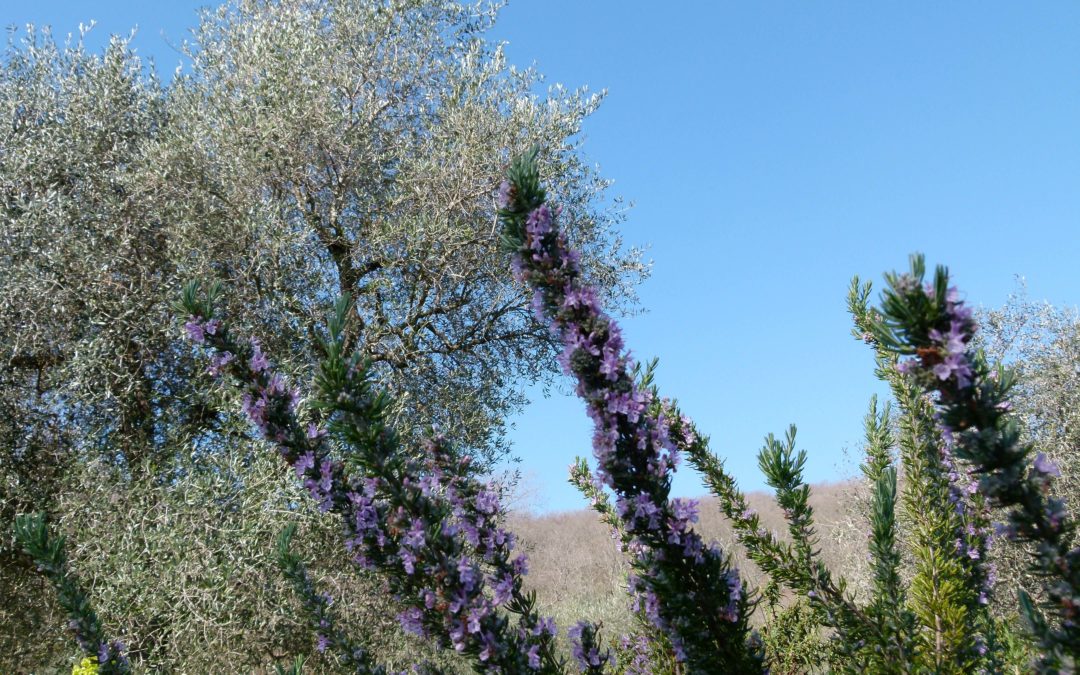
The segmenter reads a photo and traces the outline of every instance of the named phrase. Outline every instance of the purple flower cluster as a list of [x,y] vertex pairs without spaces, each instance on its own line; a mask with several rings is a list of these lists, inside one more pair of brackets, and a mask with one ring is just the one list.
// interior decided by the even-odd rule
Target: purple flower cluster
[[123,641],[117,640],[110,641],[99,638],[100,630],[96,624],[96,617],[90,613],[71,618],[68,622],[68,627],[74,633],[76,642],[84,653],[96,655],[99,667],[108,664],[107,672],[128,672],[129,664],[125,651],[126,647]]
[[100,670],[102,665],[107,664],[111,666],[110,670],[117,670],[126,672],[129,667],[129,663],[125,654],[126,646],[122,641],[116,640],[108,642],[102,642],[99,646],[97,651],[98,663]]
[[651,675],[653,671],[650,653],[650,641],[646,636],[642,635],[631,636],[623,635],[620,641],[621,654],[619,659],[622,672],[626,675]]
[[195,344],[201,344],[205,342],[207,334],[211,336],[216,335],[221,324],[219,320],[213,319],[204,322],[194,317],[183,325],[189,337]]
[[1041,452],[1037,454],[1033,464],[1034,471],[1045,476],[1060,477],[1061,473],[1059,468],[1053,462],[1049,460],[1045,454]]
[[512,185],[509,181],[505,180],[500,183],[497,194],[497,204],[500,209],[506,208],[511,202],[513,195],[513,189]]
[[[375,441],[386,446],[374,450],[365,476],[347,476],[342,462],[331,459],[324,429],[312,423],[303,431],[296,418],[297,392],[288,388],[254,338],[246,345],[233,343],[219,321],[193,317],[184,327],[195,342],[208,343],[217,351],[212,367],[216,375],[233,374],[243,386],[242,408],[264,439],[274,443],[322,510],[342,514],[346,525],[345,545],[357,565],[387,573],[390,591],[407,607],[398,617],[404,630],[430,637],[475,657],[484,671],[511,672],[541,668],[542,659],[553,659],[554,623],[528,611],[522,612],[515,630],[497,608],[512,603],[522,606],[521,583],[528,566],[524,555],[513,557],[514,536],[499,526],[502,510],[497,486],[475,481],[470,457],[457,458],[440,438],[423,443],[421,458],[393,467],[385,460],[399,454],[387,429]],[[369,421],[362,419],[366,372],[349,367],[345,387],[332,398],[348,410],[339,422],[363,428]],[[317,645],[324,649],[330,642],[320,632]]]
[[[669,435],[669,421],[653,391],[638,384],[632,374],[636,365],[626,349],[618,326],[604,313],[595,291],[582,281],[577,254],[569,248],[564,235],[553,225],[557,212],[543,202],[524,212],[519,229],[521,244],[514,257],[513,269],[518,280],[532,285],[534,308],[540,309],[565,346],[558,362],[576,381],[576,392],[587,404],[587,412],[594,424],[593,449],[597,461],[596,478],[615,493],[616,508],[637,570],[629,586],[637,605],[654,624],[666,633],[682,661],[690,650],[707,664],[717,643],[741,639],[740,608],[745,596],[736,571],[730,570],[722,553],[714,546],[706,546],[691,524],[697,520],[696,503],[668,499],[673,471],[678,461],[678,452]],[[515,216],[504,206],[503,218]],[[719,577],[728,583],[715,584]]]
[[[909,373],[919,367],[927,369],[941,382],[953,381],[959,389],[967,389],[972,383],[973,371],[967,348],[976,328],[971,311],[959,297],[959,291],[954,287],[949,287],[946,293],[942,323],[949,327],[942,329],[937,327],[929,329],[928,334],[931,343],[918,349],[916,359],[902,361],[897,365],[900,372]],[[931,284],[927,284],[924,290],[928,297],[933,297],[935,290]]]
[[593,673],[600,672],[610,659],[610,654],[607,650],[601,652],[598,643],[597,635],[598,631],[597,627],[589,622],[580,621],[568,631],[568,636],[571,642],[571,652],[580,672],[587,673]]
[[125,647],[121,641],[108,641],[88,594],[78,579],[69,569],[64,536],[55,536],[47,525],[45,513],[16,514],[13,531],[16,543],[33,562],[36,568],[51,584],[56,592],[58,601],[68,617],[67,625],[84,656],[80,664],[75,667],[75,671],[91,670],[105,674],[122,674],[130,672],[130,666],[124,653]]
[[947,333],[942,333],[936,329],[931,329],[929,336],[939,346],[939,351],[943,356],[943,360],[932,367],[932,371],[939,380],[946,380],[955,377],[959,387],[964,388],[970,385],[972,372],[966,356],[966,339],[970,339],[970,335],[966,334],[960,321],[953,320]]
[[[934,418],[941,432],[940,459],[947,483],[948,499],[956,511],[957,521],[955,537],[956,552],[970,568],[978,602],[984,605],[988,603],[996,575],[992,565],[987,560],[990,528],[988,506],[977,498],[979,491],[978,473],[973,465],[962,469],[954,455],[956,438],[939,412]],[[910,373],[928,372],[934,387],[940,391],[970,391],[975,374],[968,346],[976,329],[971,309],[966,307],[955,287],[947,287],[938,324],[949,328],[930,328],[926,334],[930,344],[916,347],[917,358],[900,362],[897,367],[901,372]],[[918,293],[919,285],[910,277],[903,277],[899,289],[908,293]],[[926,298],[936,298],[936,285],[927,283],[921,289]]]

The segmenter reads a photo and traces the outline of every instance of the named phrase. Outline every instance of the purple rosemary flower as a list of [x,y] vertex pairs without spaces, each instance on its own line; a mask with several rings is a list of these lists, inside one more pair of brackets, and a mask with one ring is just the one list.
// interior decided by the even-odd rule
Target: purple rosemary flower
[[1060,477],[1061,473],[1056,464],[1049,460],[1045,454],[1040,452],[1037,455],[1033,463],[1033,467],[1035,471],[1046,476]]
[[205,340],[205,333],[203,325],[200,321],[193,317],[191,320],[188,321],[183,325],[191,341],[197,344],[202,344]]
[[497,204],[500,209],[505,208],[510,205],[512,196],[512,186],[510,182],[504,179],[499,186],[497,200]]
[[[501,214],[512,241],[520,242],[514,256],[515,276],[531,285],[535,304],[545,312],[545,319],[564,343],[560,364],[576,381],[576,393],[587,403],[587,412],[594,424],[593,447],[597,465],[595,477],[615,494],[615,502],[634,561],[636,581],[630,584],[636,603],[698,669],[728,669],[758,662],[746,652],[740,666],[734,666],[717,655],[721,648],[730,654],[732,641],[745,645],[747,631],[740,608],[745,599],[741,583],[713,584],[713,580],[739,574],[729,569],[724,554],[706,545],[690,525],[697,517],[693,504],[669,499],[672,472],[677,462],[676,448],[669,435],[669,421],[653,391],[634,380],[635,363],[625,348],[618,325],[602,310],[595,291],[583,281],[576,254],[555,225],[556,212],[539,198],[522,193],[523,185],[535,184],[535,179],[511,172],[516,207]],[[655,593],[659,579],[678,579],[677,583],[665,583],[662,594]],[[525,163],[515,171],[535,171]]]
[[653,671],[650,656],[650,641],[643,635],[638,635],[634,637],[623,635],[620,641],[623,653],[620,659],[620,667],[626,675],[650,675]]
[[611,654],[601,653],[596,642],[597,628],[588,622],[581,621],[569,630],[568,635],[571,641],[571,652],[581,672],[595,672],[609,660]]
[[[543,621],[524,599],[520,580],[526,570],[523,556],[512,557],[514,537],[497,525],[501,509],[496,488],[476,481],[470,457],[457,457],[440,438],[424,442],[419,459],[404,459],[411,454],[397,449],[397,437],[382,424],[381,399],[370,394],[365,370],[339,362],[329,367],[348,374],[340,389],[320,391],[318,402],[335,422],[331,428],[360,427],[374,439],[370,445],[358,445],[348,436],[337,439],[349,447],[362,473],[347,476],[343,462],[332,459],[325,431],[316,425],[301,426],[296,416],[297,392],[289,388],[255,338],[238,344],[219,321],[191,320],[198,328],[188,333],[216,351],[218,376],[232,375],[243,387],[242,408],[259,432],[293,468],[321,510],[340,513],[346,525],[345,548],[359,566],[381,571],[393,596],[406,607],[398,618],[405,630],[428,635],[478,657],[485,671],[520,672],[554,665],[553,635],[532,630]],[[516,628],[496,611],[491,595],[518,617]],[[336,637],[326,644],[339,645]]]
[[480,513],[489,515],[497,512],[498,508],[498,495],[493,491],[485,489],[477,495],[475,503],[476,510]]
[[254,338],[251,339],[252,352],[249,363],[250,369],[255,373],[259,373],[267,370],[270,365],[269,361],[261,349],[259,342]]
[[215,355],[211,358],[211,365],[208,369],[207,373],[214,377],[218,377],[221,376],[228,364],[232,362],[234,357],[231,352],[226,351]]
[[[984,357],[968,348],[977,326],[955,288],[948,288],[943,299],[937,290],[948,286],[948,271],[939,267],[932,284],[918,285],[926,271],[922,256],[913,256],[911,275],[889,275],[890,288],[883,292],[880,317],[872,326],[879,343],[901,355],[915,354],[920,368],[915,373],[937,407],[944,426],[952,430],[954,451],[979,474],[978,487],[988,506],[1009,509],[1007,524],[996,527],[1003,536],[1033,543],[1032,570],[1044,579],[1045,606],[1056,613],[1057,622],[1049,619],[1032,603],[1023,601],[1020,609],[1043,651],[1039,668],[1057,671],[1063,654],[1072,657],[1080,653],[1080,605],[1074,600],[1080,596],[1080,551],[1072,548],[1076,522],[1070,518],[1062,500],[1051,495],[1051,479],[1059,470],[1042,453],[1028,466],[1031,448],[1017,431],[1017,420],[1011,416],[1008,398],[1014,379],[1007,369],[986,363]],[[966,551],[972,559],[977,551],[981,570],[986,552],[969,541]],[[982,591],[990,588],[992,572],[987,565]],[[986,527],[979,527],[974,538],[985,538]]]
[[555,636],[557,632],[556,624],[553,618],[543,616],[534,628],[534,634],[539,635],[548,634],[546,635]]
[[416,635],[423,636],[425,632],[422,620],[422,613],[420,609],[416,607],[412,607],[407,609],[398,615],[399,622],[404,631]]

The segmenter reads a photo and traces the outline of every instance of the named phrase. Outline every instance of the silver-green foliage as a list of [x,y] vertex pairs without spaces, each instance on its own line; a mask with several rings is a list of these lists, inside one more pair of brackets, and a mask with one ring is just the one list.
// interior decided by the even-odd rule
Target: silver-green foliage
[[[1022,289],[1000,308],[981,312],[979,317],[983,346],[991,359],[1006,362],[1017,372],[1018,382],[1013,391],[1012,403],[1016,412],[1024,421],[1024,428],[1038,450],[1046,454],[1062,471],[1058,481],[1060,493],[1068,495],[1080,493],[1080,315],[1075,308],[1063,308],[1030,300]],[[1074,513],[1077,504],[1068,503]]]
[[[611,228],[619,219],[618,203],[604,206],[605,180],[580,158],[577,133],[602,96],[555,87],[537,96],[538,74],[512,68],[487,36],[498,7],[436,0],[341,0],[265,2],[239,0],[204,14],[185,49],[189,65],[165,84],[116,37],[101,55],[88,52],[79,36],[58,46],[48,32],[13,33],[0,65],[0,498],[0,531],[9,532],[15,512],[50,511],[83,565],[82,541],[94,541],[96,566],[86,572],[106,599],[140,591],[155,645],[131,645],[137,659],[160,647],[180,670],[215,657],[228,664],[241,641],[272,644],[278,632],[235,616],[221,622],[205,612],[214,584],[198,585],[199,576],[159,574],[172,552],[211,546],[219,535],[198,505],[160,487],[196,482],[209,501],[261,498],[245,492],[265,480],[247,460],[254,449],[230,414],[232,394],[214,389],[177,337],[169,306],[184,280],[198,277],[226,281],[244,332],[261,335],[288,374],[310,373],[319,356],[315,328],[333,298],[348,291],[358,303],[347,329],[398,403],[396,425],[408,433],[430,423],[490,465],[507,454],[503,420],[524,401],[518,383],[546,379],[554,362],[554,341],[532,318],[527,299],[507,276],[495,233],[493,190],[509,157],[540,138],[549,183],[590,277],[613,299],[633,302],[632,287],[646,271],[635,251],[625,251]],[[92,508],[60,494],[98,494],[90,466],[111,472],[108,499],[134,499],[147,514],[168,507],[176,520],[154,529],[160,543],[136,555],[123,538],[119,509]],[[30,667],[56,644],[36,620],[0,637],[0,669]],[[36,608],[49,606],[44,591],[7,536],[0,543],[0,585]],[[238,549],[271,551],[280,522],[256,526],[239,519],[230,535]],[[254,586],[232,589],[221,605],[254,606]],[[226,646],[194,650],[184,642],[204,629]],[[215,484],[219,461],[237,467],[233,485]],[[224,575],[226,559],[210,558],[208,575]]]
[[[339,523],[320,514],[294,476],[280,471],[280,460],[266,451],[247,457],[221,456],[201,462],[200,468],[164,487],[146,476],[118,489],[115,470],[94,461],[71,475],[52,526],[67,535],[69,556],[80,577],[93,581],[92,603],[112,636],[124,637],[137,670],[184,672],[250,671],[297,654],[309,656],[309,667],[326,668],[329,664],[317,653],[294,590],[278,568],[277,539],[285,525],[299,525],[301,532],[292,549],[310,563],[310,572],[324,590],[350,601],[335,606],[345,626],[356,635],[378,635],[379,658],[400,669],[428,650],[423,643],[402,635],[394,618],[398,611],[381,591],[381,581],[357,570],[342,551]],[[16,647],[17,663],[32,665],[48,658],[23,639]],[[62,632],[65,621],[56,621],[37,630]],[[27,603],[43,601],[22,595]]]
[[[1080,495],[1080,316],[1075,309],[1062,308],[1030,300],[1022,287],[1002,307],[981,312],[979,316],[983,346],[991,358],[1008,363],[1019,375],[1011,400],[1017,414],[1024,422],[1022,428],[1026,437],[1060,469],[1061,475],[1056,479],[1062,495]],[[1001,545],[994,550],[999,573],[999,593],[1009,600],[1013,599],[1019,587],[1039,597],[1040,581],[1028,569],[1028,551],[1021,547]],[[1066,500],[1066,505],[1073,518],[1078,513],[1075,499]],[[1003,513],[997,520],[1005,520]]]

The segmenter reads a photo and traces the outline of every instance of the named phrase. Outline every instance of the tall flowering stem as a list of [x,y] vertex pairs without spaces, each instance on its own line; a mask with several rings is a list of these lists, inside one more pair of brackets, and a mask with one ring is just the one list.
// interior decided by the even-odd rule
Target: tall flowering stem
[[651,392],[635,383],[633,362],[624,347],[619,328],[602,310],[594,290],[583,279],[577,256],[554,224],[559,211],[546,203],[533,153],[516,159],[499,193],[503,242],[513,255],[514,274],[533,289],[536,312],[545,317],[566,346],[560,360],[565,371],[577,380],[576,390],[595,425],[593,447],[599,481],[614,492],[623,530],[630,536],[634,571],[630,586],[651,620],[667,634],[677,655],[691,672],[749,672],[762,669],[759,645],[749,639],[748,614],[752,606],[738,572],[718,548],[706,545],[691,525],[697,518],[696,503],[668,498],[677,453],[669,435],[669,421]]
[[373,675],[384,675],[387,671],[376,662],[364,646],[356,642],[336,626],[336,614],[333,610],[333,599],[328,594],[319,592],[308,574],[306,566],[301,558],[291,550],[290,545],[296,530],[295,524],[290,524],[279,534],[278,547],[278,564],[284,575],[292,584],[303,605],[309,624],[318,636],[317,649],[337,654],[342,664],[354,672]]
[[105,675],[130,673],[130,667],[123,642],[107,640],[100,622],[90,603],[88,595],[68,566],[65,548],[65,537],[51,535],[43,514],[21,514],[17,516],[14,528],[16,539],[37,566],[38,570],[51,582],[56,590],[59,601],[69,617],[69,627],[73,632],[78,646],[86,656],[78,668],[95,668],[95,672]]
[[[633,614],[639,623],[639,628],[631,634],[621,636],[617,651],[619,672],[630,673],[643,673],[652,672],[649,668],[650,664],[676,663],[667,635],[654,624],[641,608]],[[623,529],[623,522],[604,485],[593,475],[585,458],[577,457],[570,466],[569,481],[587,499],[602,521],[612,529],[612,538],[619,541],[620,550],[625,554],[630,553],[633,537]],[[638,379],[642,386],[648,386],[657,362],[655,358],[643,370]],[[658,665],[659,672],[666,672],[664,665]],[[667,665],[668,670],[676,669],[674,665]]]
[[[995,574],[988,558],[989,516],[985,501],[978,493],[969,467],[962,466],[954,456],[951,440],[924,388],[898,368],[897,355],[874,337],[874,314],[869,309],[870,285],[854,280],[847,299],[855,324],[853,335],[874,347],[877,377],[888,383],[901,412],[898,418],[898,444],[906,481],[901,510],[908,526],[914,565],[906,609],[917,618],[917,662],[936,671],[965,673],[985,668],[993,670],[997,654],[994,623],[988,608]],[[965,378],[967,370],[953,359]]]
[[[513,556],[514,536],[500,527],[502,512],[497,487],[477,481],[471,458],[456,455],[440,437],[427,440],[417,452],[409,452],[386,422],[387,396],[374,390],[359,352],[345,357],[344,326],[351,306],[347,297],[339,300],[329,322],[312,405],[325,423],[301,425],[296,412],[297,392],[287,387],[255,340],[237,341],[214,313],[216,286],[203,298],[196,283],[186,287],[182,307],[191,316],[184,326],[192,340],[213,349],[210,373],[231,377],[243,390],[243,409],[253,424],[293,468],[321,509],[343,516],[346,547],[355,563],[382,573],[393,596],[406,607],[398,618],[404,630],[424,635],[471,658],[480,672],[563,672],[563,663],[554,653],[555,623],[536,614],[534,596],[521,590],[528,563],[523,555]],[[331,439],[343,450],[344,461],[331,457]],[[329,634],[318,633],[319,646],[336,643]]]
[[582,621],[569,629],[568,636],[571,641],[571,650],[579,672],[588,675],[600,675],[607,671],[608,666],[612,659],[610,651],[602,649],[599,626],[590,622]]
[[1020,426],[1010,411],[1008,395],[1015,382],[1014,374],[1001,366],[992,367],[969,346],[977,328],[969,308],[965,307],[957,290],[949,285],[947,270],[938,266],[932,282],[925,283],[925,262],[921,256],[912,256],[910,273],[886,275],[887,287],[882,294],[880,308],[869,319],[871,337],[900,358],[897,369],[926,391],[933,392],[941,429],[955,457],[970,463],[976,473],[978,490],[995,506],[1009,508],[1008,522],[1002,527],[1007,536],[1034,543],[1033,569],[1046,580],[1047,606],[1057,620],[1049,623],[1024,592],[1020,591],[1021,608],[1042,648],[1040,668],[1048,673],[1074,669],[1080,654],[1080,549],[1072,547],[1076,522],[1067,515],[1064,502],[1051,494],[1051,485],[1058,471],[1041,453],[1032,458],[1033,447],[1021,440]]

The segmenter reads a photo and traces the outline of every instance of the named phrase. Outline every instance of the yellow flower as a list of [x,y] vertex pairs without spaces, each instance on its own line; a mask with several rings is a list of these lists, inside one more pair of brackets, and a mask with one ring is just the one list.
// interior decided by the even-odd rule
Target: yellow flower
[[82,658],[82,661],[74,666],[72,671],[72,675],[96,675],[98,672],[98,661],[96,656]]

